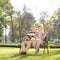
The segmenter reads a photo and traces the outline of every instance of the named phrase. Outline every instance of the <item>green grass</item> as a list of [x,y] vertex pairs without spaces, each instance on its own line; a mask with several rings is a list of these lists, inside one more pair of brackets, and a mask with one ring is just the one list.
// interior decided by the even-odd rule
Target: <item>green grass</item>
[[43,49],[40,49],[39,54],[40,55],[35,56],[34,53],[35,50],[33,49],[28,50],[28,51],[27,55],[20,55],[19,52],[19,48],[6,48],[0,47],[0,60],[60,60],[60,48],[58,49],[49,49],[50,52],[48,54],[46,51],[44,55],[43,53]]

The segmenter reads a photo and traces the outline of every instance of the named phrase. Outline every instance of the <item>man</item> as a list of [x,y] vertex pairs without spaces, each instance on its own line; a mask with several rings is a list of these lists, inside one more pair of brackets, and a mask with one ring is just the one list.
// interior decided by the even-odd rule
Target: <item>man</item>
[[34,39],[35,41],[35,37],[33,36],[35,36],[35,32],[36,28],[35,25],[32,25],[31,28],[31,30],[27,35],[24,41],[22,42],[21,47],[21,54],[26,54],[27,50],[30,48],[33,41]]

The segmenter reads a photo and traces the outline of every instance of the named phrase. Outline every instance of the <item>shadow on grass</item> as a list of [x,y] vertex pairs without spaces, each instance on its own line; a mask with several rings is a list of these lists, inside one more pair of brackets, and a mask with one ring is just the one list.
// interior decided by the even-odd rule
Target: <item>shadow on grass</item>
[[20,56],[20,54],[14,54],[14,55],[9,58],[12,58]]
[[17,57],[24,58],[30,56],[39,56],[41,55],[36,55],[29,53],[30,54],[23,55],[19,54],[15,54],[12,56],[10,57],[12,58]]
[[20,56],[21,58],[29,56],[34,56],[34,54],[28,54],[24,55],[18,54],[16,54],[10,57],[12,58]]
[[[50,57],[51,56],[60,54],[60,50],[56,51],[55,49],[54,51],[50,51],[49,53],[42,54],[44,53],[39,53],[39,55],[34,55],[33,53],[27,52],[29,53],[25,55],[21,55],[18,53],[19,54],[15,54],[12,56],[10,57],[12,58],[16,57],[23,58],[30,56],[36,57],[34,56],[46,57]],[[60,57],[56,59],[57,60],[59,60],[60,58]]]
[[20,58],[24,58],[30,56],[35,56],[32,54],[28,54],[26,55],[20,55]]
[[55,51],[51,51],[51,53],[49,55],[51,54],[54,55],[60,54],[60,50],[57,51],[53,50]]
[[57,58],[56,59],[56,60],[60,60],[60,57],[59,57]]

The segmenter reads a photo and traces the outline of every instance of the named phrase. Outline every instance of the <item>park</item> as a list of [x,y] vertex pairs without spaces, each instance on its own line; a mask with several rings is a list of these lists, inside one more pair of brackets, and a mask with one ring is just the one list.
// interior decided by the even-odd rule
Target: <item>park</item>
[[[43,1],[39,0],[0,0],[0,60],[60,60],[60,0],[41,0]],[[23,47],[23,48],[23,49],[26,54],[20,54],[24,51],[22,51],[22,45]],[[36,50],[38,50],[39,53],[35,55]],[[30,44],[30,47],[26,49],[26,45],[27,46]],[[45,37],[43,34],[43,33],[47,35]],[[39,43],[39,47],[40,48],[36,49],[38,46]],[[42,41],[36,41],[38,40],[44,40]],[[34,29],[35,26],[35,31],[33,31]],[[23,46],[23,44],[24,42],[25,45]],[[34,26],[33,27],[33,28],[30,27]],[[36,43],[34,42],[35,40],[36,42]],[[35,43],[35,45],[32,44]],[[25,48],[26,50],[26,51],[24,50]],[[39,31],[40,28],[40,33]],[[26,41],[26,44],[25,43]]]

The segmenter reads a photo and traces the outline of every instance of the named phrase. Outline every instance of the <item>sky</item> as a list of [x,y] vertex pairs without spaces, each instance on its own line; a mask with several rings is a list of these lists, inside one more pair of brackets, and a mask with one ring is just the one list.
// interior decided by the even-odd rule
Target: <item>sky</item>
[[47,11],[49,15],[52,15],[53,14],[56,9],[57,11],[57,9],[60,5],[60,0],[10,0],[11,3],[14,8],[14,10],[21,10],[19,11],[23,12],[23,6],[26,5],[28,11],[32,13],[36,19],[37,21],[40,17],[40,13],[43,11]]

